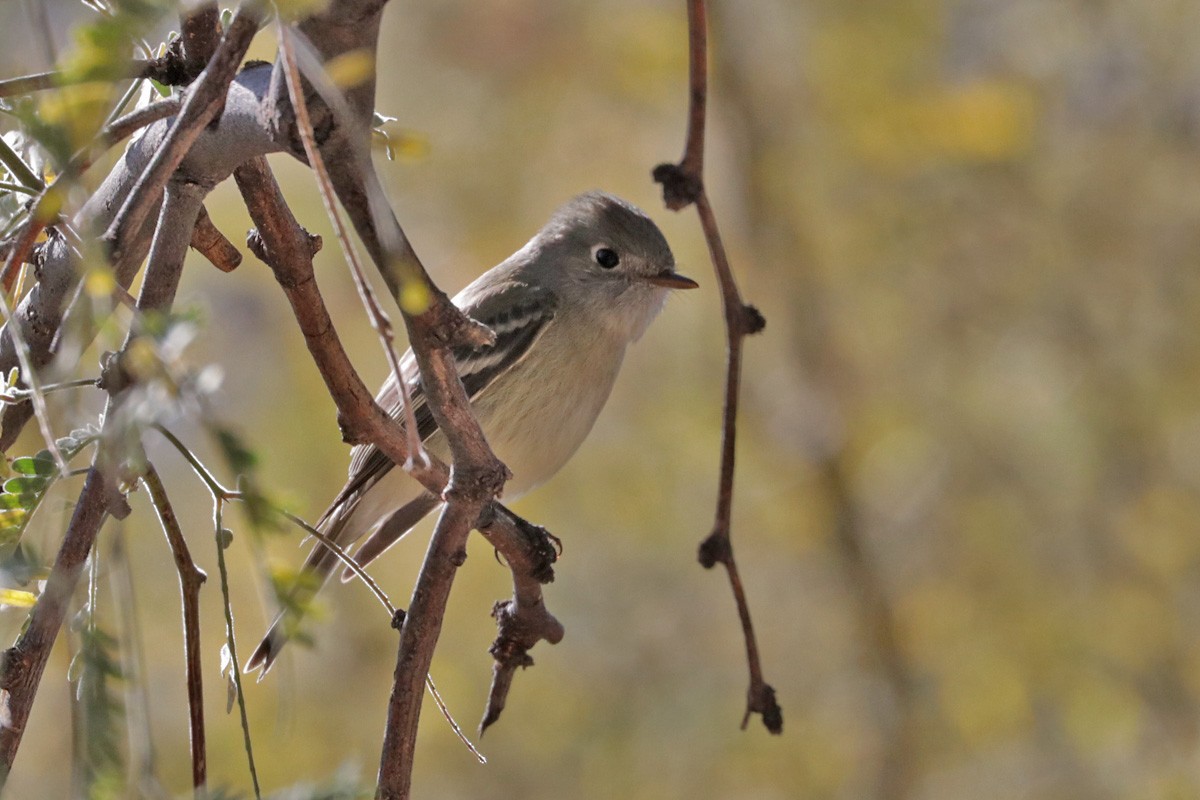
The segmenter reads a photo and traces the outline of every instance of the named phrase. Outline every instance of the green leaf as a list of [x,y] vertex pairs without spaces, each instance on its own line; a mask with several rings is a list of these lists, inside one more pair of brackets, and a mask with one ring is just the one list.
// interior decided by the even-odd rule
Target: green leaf
[[27,475],[27,476],[11,478],[3,483],[3,489],[6,494],[23,495],[33,495],[34,497],[45,489],[48,482],[47,478],[37,475]]
[[11,465],[13,471],[21,475],[48,478],[53,476],[57,470],[56,464],[47,451],[42,451],[46,454],[44,458],[41,453],[33,457],[25,456],[14,459]]
[[0,494],[0,510],[9,509],[25,508],[26,506],[19,495],[13,494]]

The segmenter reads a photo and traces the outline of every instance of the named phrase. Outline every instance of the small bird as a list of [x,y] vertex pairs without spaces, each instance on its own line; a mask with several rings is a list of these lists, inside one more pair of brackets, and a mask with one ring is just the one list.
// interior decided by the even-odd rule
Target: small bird
[[[577,196],[561,207],[524,247],[474,281],[452,300],[460,309],[495,332],[495,344],[476,348],[463,347],[453,352],[458,372],[489,444],[513,474],[505,493],[507,499],[518,497],[553,476],[579,448],[607,400],[629,343],[638,340],[663,306],[670,290],[697,288],[696,282],[676,272],[673,255],[661,231],[640,209],[610,194],[595,191]],[[317,529],[344,548],[370,533],[353,557],[362,566],[378,557],[442,502],[371,444],[354,447],[347,482],[317,523]],[[412,350],[401,358],[400,369],[414,406],[419,437],[430,452],[447,461],[450,451],[426,404]],[[282,612],[246,664],[245,671],[269,670],[288,636]],[[335,554],[318,541],[302,567],[317,588],[325,583],[339,562]],[[396,374],[390,375],[375,399],[397,419],[404,420]]]

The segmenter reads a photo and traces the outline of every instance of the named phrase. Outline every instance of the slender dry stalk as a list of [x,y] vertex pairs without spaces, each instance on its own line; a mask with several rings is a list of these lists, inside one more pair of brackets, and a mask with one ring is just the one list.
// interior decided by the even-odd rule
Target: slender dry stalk
[[727,339],[727,360],[718,497],[713,530],[699,547],[699,560],[707,569],[720,562],[726,569],[744,635],[750,681],[742,727],[746,727],[751,714],[758,713],[769,731],[777,734],[782,731],[782,711],[775,698],[774,690],[763,678],[759,653],[748,604],[732,547],[731,524],[736,447],[736,426],[741,373],[742,346],[745,337],[759,332],[765,327],[765,320],[756,308],[743,302],[726,253],[704,184],[703,167],[707,95],[707,14],[704,0],[688,0],[689,58],[689,116],[684,154],[678,164],[661,164],[653,170],[653,178],[663,186],[665,204],[673,210],[680,210],[692,204],[696,206],[720,288]]

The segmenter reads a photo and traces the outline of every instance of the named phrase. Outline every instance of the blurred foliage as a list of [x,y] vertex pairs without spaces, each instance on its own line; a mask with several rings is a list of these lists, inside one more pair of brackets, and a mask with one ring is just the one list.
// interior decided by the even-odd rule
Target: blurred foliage
[[[412,241],[443,287],[452,292],[520,246],[565,197],[596,185],[631,198],[661,222],[681,264],[705,289],[673,300],[629,358],[609,406],[576,459],[517,509],[563,538],[566,550],[546,600],[568,629],[562,644],[533,650],[538,666],[519,675],[503,719],[482,743],[490,763],[477,767],[446,726],[427,713],[414,779],[419,796],[577,798],[1152,798],[1200,796],[1200,529],[1200,203],[1187,176],[1200,174],[1200,6],[1192,2],[714,0],[709,187],[745,296],[767,314],[768,331],[747,343],[734,532],[765,662],[788,721],[782,738],[738,730],[744,684],[741,643],[723,577],[697,568],[693,550],[712,522],[723,362],[719,307],[694,215],[663,212],[649,169],[680,154],[686,109],[686,27],[681,0],[508,0],[485,4],[438,0],[387,8],[379,56],[378,124],[398,158],[377,162]],[[230,277],[194,261],[179,296],[206,309],[192,357],[224,368],[226,380],[206,397],[212,418],[234,421],[264,487],[313,520],[342,483],[346,457],[330,402],[270,274],[249,261]],[[320,785],[347,761],[373,775],[393,666],[395,634],[368,594],[355,584],[322,594],[331,614],[247,696],[264,786]],[[177,587],[172,562],[145,502],[135,495],[128,528],[141,608],[161,779],[183,793],[189,777]],[[490,602],[510,591],[486,544],[473,540],[452,599],[433,673],[460,723],[479,712],[487,692]],[[52,690],[67,661],[54,659],[8,790],[12,798],[67,796],[66,694]],[[68,33],[105,17],[59,0],[43,3],[54,48],[23,3],[0,6],[4,76],[50,67],[46,53],[105,32]],[[273,611],[255,612],[258,549],[280,576],[304,557],[285,537],[237,537],[228,551],[239,635],[252,645]],[[386,369],[335,247],[318,256],[321,284],[348,347],[371,381]],[[212,535],[211,500],[170,448],[149,440],[147,454],[162,470],[189,538]],[[208,690],[212,785],[248,787],[236,718],[224,716],[222,692]],[[304,225],[333,241],[307,170],[282,158],[272,161]],[[51,487],[22,541],[33,552],[54,553],[71,487]],[[231,486],[238,459],[178,405],[170,423]],[[403,606],[427,525],[372,571]],[[102,121],[85,92],[31,102],[69,105],[53,128],[71,147]],[[222,639],[220,595],[209,585],[201,598],[207,686],[216,688]],[[215,223],[235,240],[250,223],[227,185],[207,204]],[[96,411],[88,396],[50,396],[62,431]],[[167,35],[161,20],[125,40],[124,53]],[[19,214],[24,198],[0,194],[1,222]],[[41,175],[23,140],[6,127],[4,138]],[[10,640],[25,611],[0,616]],[[32,427],[15,453],[41,450]],[[251,56],[274,57],[268,30]],[[194,548],[203,567],[213,570],[212,548]]]

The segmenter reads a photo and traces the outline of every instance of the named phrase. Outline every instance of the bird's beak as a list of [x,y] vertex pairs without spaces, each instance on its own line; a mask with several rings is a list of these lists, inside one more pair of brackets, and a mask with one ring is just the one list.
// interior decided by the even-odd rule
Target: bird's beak
[[699,284],[690,278],[670,270],[667,270],[655,275],[645,276],[644,280],[654,285],[670,289],[691,289],[698,288]]

